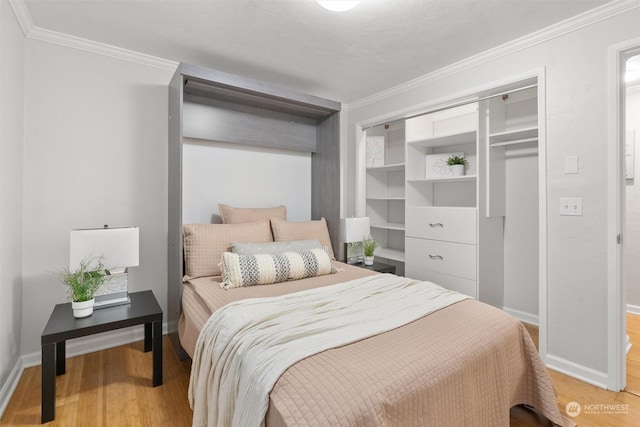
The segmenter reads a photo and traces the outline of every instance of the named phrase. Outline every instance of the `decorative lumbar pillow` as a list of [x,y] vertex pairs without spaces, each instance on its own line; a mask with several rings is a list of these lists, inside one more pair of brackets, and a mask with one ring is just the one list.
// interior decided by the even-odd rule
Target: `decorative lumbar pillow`
[[319,240],[322,246],[327,248],[328,253],[331,259],[336,259],[333,252],[326,221],[324,218],[317,220],[302,222],[290,222],[277,218],[271,218],[271,225],[275,242],[308,239],[315,239]]
[[286,206],[282,205],[274,207],[264,208],[240,208],[234,207],[224,204],[218,204],[219,211],[223,224],[236,224],[259,221],[262,220],[268,220],[271,218],[278,218],[286,220],[287,216],[287,211]]
[[245,243],[231,242],[232,252],[241,255],[274,254],[286,252],[300,252],[312,249],[322,248],[320,241],[316,239],[309,239],[307,240],[299,240],[278,242],[256,243]]
[[265,220],[256,222],[243,224],[189,224],[183,225],[185,268],[185,279],[207,276],[219,276],[221,272],[219,266],[223,252],[230,251],[231,242],[272,242],[272,236],[269,221]]
[[328,254],[324,249],[313,249],[302,252],[287,252],[274,254],[241,255],[233,253],[223,253],[220,265],[223,280],[220,286],[225,289],[257,285],[263,285],[284,282],[290,280],[295,280],[334,273],[338,271],[332,264]]

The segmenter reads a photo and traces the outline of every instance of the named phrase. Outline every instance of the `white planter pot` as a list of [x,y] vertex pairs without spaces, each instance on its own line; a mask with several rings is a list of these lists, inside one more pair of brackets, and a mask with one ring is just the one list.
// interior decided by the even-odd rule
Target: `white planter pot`
[[454,165],[449,165],[452,176],[461,176],[465,175],[465,165],[461,164],[458,164]]
[[75,318],[82,318],[90,316],[92,314],[95,301],[95,298],[87,301],[77,302],[72,302],[73,314]]
[[364,256],[364,264],[367,265],[373,265],[374,260],[374,256]]

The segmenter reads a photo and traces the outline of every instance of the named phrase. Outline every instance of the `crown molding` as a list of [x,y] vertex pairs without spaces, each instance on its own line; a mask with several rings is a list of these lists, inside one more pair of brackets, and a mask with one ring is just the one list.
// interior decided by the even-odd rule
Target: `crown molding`
[[135,63],[154,67],[171,71],[175,71],[179,64],[178,62],[169,60],[103,43],[82,38],[58,32],[37,27],[34,27],[28,36],[28,38],[47,42],[102,55]]
[[154,67],[170,71],[175,71],[179,63],[177,62],[99,42],[54,31],[38,27],[34,25],[27,7],[23,0],[8,0],[20,25],[26,37],[32,39],[47,42],[102,55],[135,63]]
[[9,0],[9,3],[20,26],[26,38],[34,27],[29,11],[24,0]]
[[636,0],[616,0],[542,29],[478,54],[472,56],[409,81],[347,104],[343,104],[344,110],[354,110],[415,89],[457,73],[476,67],[482,64],[529,48],[621,14],[640,8],[640,2]]

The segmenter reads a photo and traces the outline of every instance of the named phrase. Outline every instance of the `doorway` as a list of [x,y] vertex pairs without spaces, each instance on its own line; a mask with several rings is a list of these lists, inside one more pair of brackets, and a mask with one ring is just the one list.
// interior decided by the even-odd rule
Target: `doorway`
[[624,202],[624,228],[623,261],[623,286],[625,294],[627,327],[626,332],[626,391],[640,396],[640,265],[636,262],[640,252],[640,146],[640,83],[640,54],[632,50],[625,61],[624,80],[624,134],[624,177],[625,181]]
[[[608,363],[606,388],[615,391],[625,390],[627,377],[627,351],[634,344],[627,338],[627,302],[625,276],[625,248],[628,244],[626,232],[626,214],[627,168],[631,177],[640,184],[640,175],[636,170],[635,157],[635,146],[625,147],[626,133],[626,88],[631,85],[625,81],[628,60],[640,54],[640,37],[609,47],[609,86],[608,115],[609,129],[608,162],[607,167],[609,171],[608,190],[608,227],[607,231],[608,271],[608,300],[607,304],[608,316],[607,326],[608,338]],[[626,153],[633,150],[634,154],[627,162]],[[635,342],[636,347],[640,347],[640,337]]]

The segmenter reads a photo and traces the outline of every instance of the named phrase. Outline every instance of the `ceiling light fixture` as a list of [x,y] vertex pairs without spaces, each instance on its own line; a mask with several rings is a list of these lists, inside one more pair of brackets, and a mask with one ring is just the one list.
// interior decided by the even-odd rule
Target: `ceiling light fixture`
[[317,3],[326,9],[332,11],[337,12],[341,12],[349,10],[353,8],[359,4],[361,0],[317,0]]

